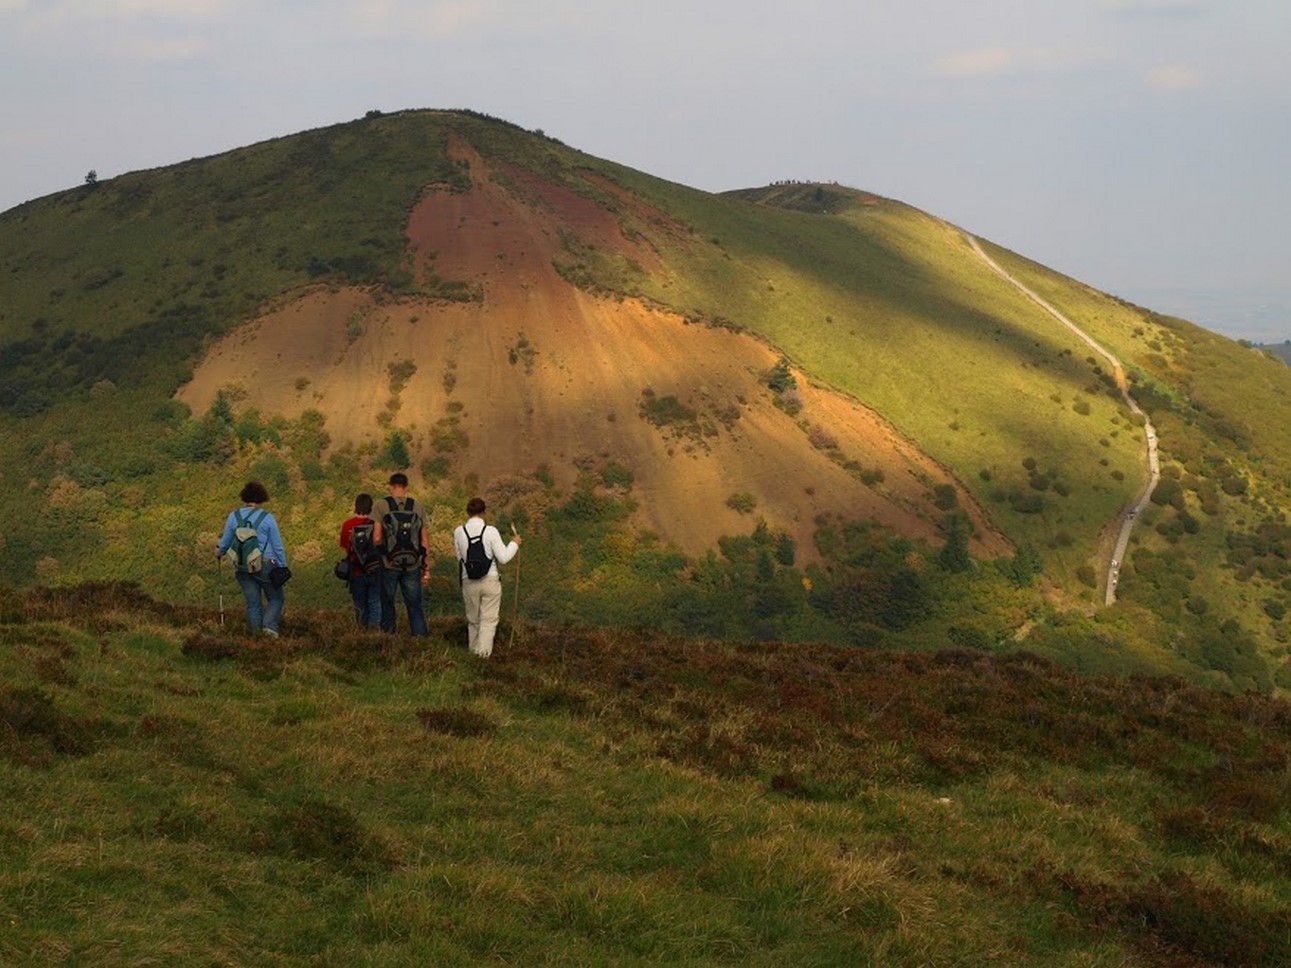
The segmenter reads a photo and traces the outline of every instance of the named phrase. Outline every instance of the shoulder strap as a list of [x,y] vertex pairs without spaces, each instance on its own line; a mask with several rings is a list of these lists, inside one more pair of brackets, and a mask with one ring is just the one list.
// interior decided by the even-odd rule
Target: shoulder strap
[[259,516],[253,526],[258,529],[260,525],[268,515],[268,510],[261,508],[259,511]]

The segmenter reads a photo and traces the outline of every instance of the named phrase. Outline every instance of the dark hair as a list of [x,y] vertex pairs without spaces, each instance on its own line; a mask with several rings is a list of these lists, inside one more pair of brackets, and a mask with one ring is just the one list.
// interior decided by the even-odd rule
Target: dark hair
[[388,484],[392,486],[408,487],[408,478],[403,472],[396,472],[391,475],[389,479]]
[[247,504],[261,504],[269,501],[269,494],[264,484],[254,480],[247,483],[242,490],[240,494],[240,499]]
[[365,493],[361,493],[356,496],[354,504],[354,509],[357,514],[365,515],[370,514],[373,506],[373,500],[370,494]]
[[474,497],[468,501],[466,508],[468,515],[473,516],[481,515],[486,509],[486,504],[482,498],[478,497]]

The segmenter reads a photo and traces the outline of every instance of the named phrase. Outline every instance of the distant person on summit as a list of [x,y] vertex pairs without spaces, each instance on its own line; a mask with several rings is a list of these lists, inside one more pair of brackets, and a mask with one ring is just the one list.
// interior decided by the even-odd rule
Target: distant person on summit
[[396,472],[389,479],[389,496],[375,503],[372,514],[376,522],[375,541],[383,550],[382,565],[383,573],[380,627],[386,632],[395,633],[397,625],[395,602],[396,588],[403,599],[408,614],[409,630],[412,635],[424,637],[429,634],[422,601],[422,586],[429,584],[429,569],[424,521],[414,499],[407,495],[408,479],[405,474]]
[[472,654],[487,659],[491,654],[501,607],[502,587],[497,565],[509,562],[519,550],[521,539],[517,533],[510,543],[504,543],[497,528],[484,522],[485,501],[475,496],[467,503],[468,520],[455,529],[453,537],[468,625],[469,647]]
[[252,631],[278,638],[285,599],[282,585],[273,583],[274,572],[286,573],[287,559],[279,527],[273,515],[261,506],[269,501],[268,491],[260,481],[249,481],[239,494],[244,506],[230,513],[216,551],[217,561],[234,549],[235,576],[244,594],[248,624]]

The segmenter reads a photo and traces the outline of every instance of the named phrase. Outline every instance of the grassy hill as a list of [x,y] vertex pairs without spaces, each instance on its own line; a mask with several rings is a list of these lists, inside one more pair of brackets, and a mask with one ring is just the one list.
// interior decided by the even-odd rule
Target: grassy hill
[[1173,679],[1078,676],[1036,656],[956,650],[931,655],[771,643],[741,645],[636,632],[504,625],[494,660],[472,660],[460,621],[438,620],[429,643],[349,631],[340,614],[313,613],[280,641],[250,640],[220,626],[217,610],[154,602],[129,585],[87,585],[0,595],[0,837],[0,959],[9,964],[465,965],[487,963],[630,965],[1276,966],[1291,945],[1287,755],[1291,752],[1291,711],[1283,700],[1222,694]]
[[[295,603],[335,604],[341,592],[329,575],[334,534],[356,490],[377,491],[391,468],[408,469],[442,539],[470,493],[484,492],[499,521],[530,532],[523,613],[530,620],[661,626],[673,632],[920,648],[1030,649],[1086,670],[1172,672],[1226,687],[1269,689],[1291,684],[1284,617],[1291,600],[1291,528],[1286,524],[1290,377],[1281,363],[1183,322],[1123,303],[994,246],[992,256],[1122,359],[1161,439],[1164,479],[1123,563],[1117,607],[1099,611],[1110,532],[1145,480],[1142,432],[1088,348],[978,259],[957,228],[895,201],[832,185],[777,185],[714,196],[648,176],[505,123],[464,112],[403,112],[325,128],[37,199],[0,215],[0,453],[7,471],[0,539],[18,585],[132,578],[171,601],[209,604],[225,580],[209,561],[216,530],[246,476],[267,480],[293,556]],[[439,541],[432,607],[455,611],[451,559]]]

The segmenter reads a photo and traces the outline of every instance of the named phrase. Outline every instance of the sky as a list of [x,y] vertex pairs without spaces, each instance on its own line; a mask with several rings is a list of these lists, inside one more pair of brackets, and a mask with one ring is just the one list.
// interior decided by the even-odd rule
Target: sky
[[472,108],[545,133],[586,152],[703,190],[722,191],[787,179],[835,181],[906,202],[1103,290],[1237,338],[1280,343],[1291,333],[1291,0],[125,0],[0,0],[0,209],[81,184],[91,169],[103,180],[358,117],[371,109]]

